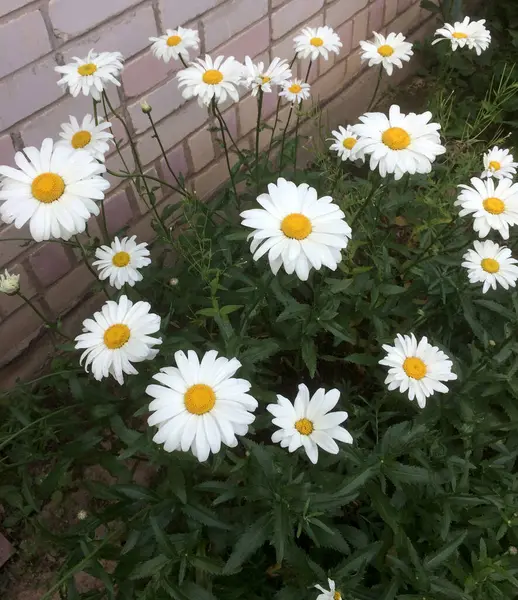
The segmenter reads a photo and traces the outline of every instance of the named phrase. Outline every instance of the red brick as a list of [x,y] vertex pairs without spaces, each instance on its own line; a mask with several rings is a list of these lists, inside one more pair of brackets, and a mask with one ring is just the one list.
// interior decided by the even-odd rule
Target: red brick
[[408,9],[415,1],[416,0],[398,0],[398,13],[401,13]]
[[312,86],[311,91],[313,101],[317,102],[321,102],[338,93],[344,85],[346,64],[346,60],[342,60],[337,64],[323,76],[318,79]]
[[51,310],[54,319],[71,309],[77,302],[88,290],[94,281],[93,276],[84,263],[82,263],[63,277],[54,285],[46,290],[45,295],[45,299]]
[[326,22],[332,27],[333,27],[345,22],[362,9],[366,7],[368,3],[368,0],[338,0],[326,8]]
[[14,159],[15,150],[14,149],[11,138],[8,134],[7,134],[0,137],[0,165],[15,166]]
[[171,63],[167,64],[162,60],[156,58],[151,51],[147,51],[139,57],[127,62],[122,73],[122,82],[126,96],[130,98],[141,95],[165,79],[169,73],[177,69],[176,63]]
[[233,37],[225,44],[218,49],[218,53],[227,56],[234,56],[239,62],[244,62],[245,56],[255,57],[268,48],[269,42],[269,23],[267,17],[245,31]]
[[291,0],[290,2],[273,13],[272,20],[272,33],[273,39],[277,39],[281,37],[299,24],[301,28],[306,25],[305,22],[310,16],[318,12],[323,6],[325,0]]
[[48,242],[43,244],[34,252],[29,257],[29,262],[34,273],[39,282],[43,287],[47,287],[56,281],[70,270],[71,266],[69,258],[63,246],[56,242]]
[[[65,60],[69,61],[74,56],[86,56],[90,49],[94,48],[98,51],[120,51],[126,60],[150,45],[149,37],[157,35],[156,23],[153,11],[151,6],[144,6],[138,9],[131,10],[115,20],[110,22],[78,40],[74,40],[63,53]],[[112,0],[102,0],[110,7]]]
[[385,24],[388,24],[396,17],[397,13],[397,8],[398,0],[386,0],[385,17]]
[[211,50],[230,39],[238,33],[262,17],[265,16],[268,10],[268,0],[231,0],[202,18],[203,19],[205,35],[205,41],[207,52]]
[[390,29],[396,33],[400,32],[406,35],[419,25],[420,18],[420,8],[419,4],[413,4],[407,11],[403,13],[398,17],[391,23]]
[[180,25],[184,25],[188,21],[204,13],[217,5],[220,0],[191,0],[187,1],[165,0],[161,0],[159,5],[162,19],[163,28],[174,28]]
[[[258,109],[257,98],[250,95],[240,102],[239,107],[240,138],[256,128],[257,121],[257,111]],[[261,120],[263,122],[275,111],[278,97],[276,93],[264,94]]]
[[[143,181],[140,186],[141,192],[140,194],[134,180],[132,183],[131,189],[141,215],[147,213],[150,207],[150,202]],[[147,184],[149,189],[155,196],[155,203],[159,203],[162,199],[164,194],[163,193],[162,185],[158,182],[147,178]],[[151,168],[144,171],[145,174],[151,177],[161,179],[160,175],[155,168]],[[133,225],[131,231],[133,234]]]
[[84,0],[50,0],[49,7],[49,13],[53,27],[57,35],[76,36],[89,30],[111,17],[138,3],[141,0],[89,0],[86,6]]
[[202,129],[188,138],[188,145],[192,160],[195,173],[198,172],[214,159],[215,156],[211,133],[206,129]]
[[34,11],[7,22],[0,26],[0,55],[2,59],[0,63],[0,78],[26,65],[51,51],[51,47],[44,21],[39,11]]
[[368,23],[369,13],[367,9],[366,9],[355,16],[353,24],[353,34],[352,45],[355,49],[359,44],[360,41],[365,40],[371,37],[371,33],[367,31],[367,27]]
[[[170,166],[177,177],[181,174],[186,178],[189,170],[186,159],[185,152],[183,145],[179,145],[168,152],[166,155]],[[163,180],[176,187],[178,186],[167,166],[164,159],[161,159],[160,164]]]
[[[14,358],[29,345],[29,344],[38,334],[43,326],[42,320],[36,314],[29,306],[23,306],[0,324],[0,339],[5,340],[9,340],[9,343],[0,344],[0,366],[4,365]],[[38,309],[43,310],[39,303],[35,302]]]
[[369,8],[369,16],[368,31],[371,32],[375,31],[380,33],[383,29],[384,23],[384,18],[385,0],[376,0]]
[[343,45],[340,52],[340,56],[347,57],[350,53],[352,48],[353,32],[353,21],[349,20],[344,23],[336,28],[336,32],[339,36]]
[[[126,169],[125,162],[129,171],[132,172],[135,170],[135,164],[131,148],[127,145],[121,148],[121,152],[124,162],[120,157],[118,152],[113,153],[106,158],[106,165],[107,169],[113,172],[121,173]],[[110,183],[110,191],[112,191],[121,184],[127,182],[127,178],[113,176],[107,173],[105,176]]]
[[194,186],[198,197],[203,200],[209,197],[229,179],[229,175],[226,164],[225,159],[223,158],[196,177]]
[[55,62],[53,57],[49,57],[19,71],[11,77],[0,81],[0,104],[2,108],[0,112],[0,130],[5,130],[18,121],[30,115],[64,95],[64,93],[57,84],[58,74],[54,72]]
[[0,17],[5,15],[28,4],[34,0],[2,0],[0,7]]
[[[31,299],[37,292],[25,268],[22,264],[14,264],[9,267],[8,273],[20,275],[20,290],[27,298]],[[10,296],[4,294],[0,294],[0,312],[5,316],[12,313],[23,305],[24,301],[18,295]],[[1,272],[3,275],[3,270]]]
[[[105,211],[108,231],[110,235],[114,235],[127,225],[128,225],[133,217],[133,210],[129,201],[125,188],[108,197],[105,201]],[[102,216],[98,216],[98,221],[100,222]]]
[[[170,80],[146,95],[146,99],[152,108],[151,116],[156,124],[184,104],[186,101],[183,97],[176,78]],[[134,127],[137,133],[142,133],[151,127],[148,116],[141,111],[140,100],[127,107]]]
[[0,267],[3,268],[10,262],[25,251],[29,245],[27,241],[32,245],[36,244],[34,243],[31,237],[28,224],[19,229],[18,229],[13,224],[2,229],[0,237]]

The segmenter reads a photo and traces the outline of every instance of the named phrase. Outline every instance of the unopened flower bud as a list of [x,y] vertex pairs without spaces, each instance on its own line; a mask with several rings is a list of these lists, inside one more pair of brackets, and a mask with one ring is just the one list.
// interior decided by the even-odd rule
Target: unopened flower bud
[[15,295],[19,290],[20,286],[19,281],[21,275],[11,274],[6,269],[4,275],[0,274],[0,293],[4,293],[8,295]]
[[518,548],[514,546],[510,546],[508,550],[509,554],[514,556],[518,554]]
[[77,514],[77,519],[81,521],[86,519],[88,517],[88,513],[84,510],[80,510]]
[[142,112],[145,114],[147,114],[151,113],[152,109],[152,108],[146,100],[142,100],[140,104]]
[[169,282],[169,284],[173,287],[177,286],[179,282],[180,281],[176,278],[171,278]]
[[496,346],[496,342],[494,340],[490,339],[488,342],[489,346],[493,346],[492,347]]

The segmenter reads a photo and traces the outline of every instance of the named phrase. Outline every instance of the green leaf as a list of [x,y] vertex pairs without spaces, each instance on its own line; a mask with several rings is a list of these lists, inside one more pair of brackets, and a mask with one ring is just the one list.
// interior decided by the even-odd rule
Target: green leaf
[[433,13],[440,13],[440,9],[439,6],[430,0],[421,0],[421,2],[420,6],[425,9]]
[[212,593],[193,582],[189,581],[181,588],[186,595],[189,600],[218,600]]
[[467,535],[467,531],[464,531],[459,534],[450,542],[437,551],[426,558],[424,562],[424,566],[426,570],[433,570],[446,561],[456,550],[463,542]]
[[406,292],[406,288],[402,287],[403,286],[398,286],[391,284],[381,284],[378,289],[380,293],[386,296],[401,294]]
[[230,530],[232,528],[217,518],[217,515],[208,509],[204,507],[191,504],[187,504],[182,507],[182,511],[188,516],[197,521],[209,527],[226,530]]
[[132,580],[147,578],[152,576],[157,573],[168,563],[173,562],[166,555],[161,554],[151,559],[137,565],[129,574],[129,579]]
[[383,544],[381,541],[376,541],[352,554],[349,558],[342,562],[337,571],[334,572],[334,579],[340,580],[345,578],[352,573],[360,570],[370,562],[377,555]]
[[302,339],[301,351],[302,349],[302,357],[311,377],[313,378],[315,374],[316,370],[316,364],[317,358],[316,347],[314,341],[310,338],[306,337]]
[[221,307],[219,311],[222,316],[225,316],[242,308],[243,308],[243,305],[228,305]]
[[268,539],[269,531],[270,515],[263,515],[248,528],[239,539],[235,545],[233,550],[223,570],[224,575],[235,571],[241,567],[247,559],[255,553]]
[[348,482],[341,488],[340,488],[336,494],[342,496],[353,494],[375,476],[379,473],[379,464],[370,465],[346,480]]
[[208,308],[197,310],[197,314],[204,316],[211,317],[215,317],[218,313],[217,309],[212,307]]
[[357,364],[364,365],[373,366],[378,364],[378,358],[367,354],[354,353],[349,355],[344,358],[345,361]]

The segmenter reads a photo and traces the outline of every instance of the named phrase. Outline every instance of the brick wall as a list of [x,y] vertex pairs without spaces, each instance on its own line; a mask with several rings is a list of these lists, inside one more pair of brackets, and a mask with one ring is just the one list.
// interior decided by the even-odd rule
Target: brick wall
[[[109,94],[128,119],[146,167],[165,178],[164,166],[140,106],[140,101],[147,97],[173,166],[190,178],[200,196],[206,197],[227,178],[222,155],[208,130],[207,113],[193,101],[186,102],[179,93],[174,75],[179,63],[172,62],[166,65],[151,55],[149,38],[181,24],[198,29],[201,37],[201,53],[232,55],[241,61],[247,54],[267,61],[278,55],[289,59],[293,56],[293,37],[302,26],[328,24],[338,32],[344,44],[340,55],[314,65],[312,76],[312,96],[335,107],[343,123],[345,109],[349,116],[363,107],[362,86],[370,85],[373,71],[362,74],[358,51],[358,41],[369,38],[371,30],[412,31],[429,15],[419,8],[419,0],[87,0],[0,0],[0,164],[12,165],[14,151],[28,145],[39,145],[45,137],[57,138],[61,124],[72,114],[78,118],[91,111],[91,98],[72,98],[55,85],[59,75],[52,70],[75,55],[82,56],[91,48],[101,51],[121,51],[126,59],[121,88],[109,87]],[[91,276],[72,247],[64,247],[55,242],[29,243],[17,238],[30,238],[28,230],[2,225],[0,231],[0,267],[20,274],[23,291],[48,318],[53,320],[77,306],[91,284]],[[0,367],[12,360],[40,333],[40,320],[18,298],[0,295]],[[118,179],[113,181],[106,207],[110,231],[127,226],[143,240],[151,240],[150,217],[130,186]],[[231,106],[225,113],[230,125],[245,145],[255,122],[256,101],[245,95],[239,104]],[[264,117],[274,112],[276,102],[265,96]],[[119,159],[113,152],[106,160],[110,169],[120,169]],[[83,311],[90,312],[92,307],[81,302]],[[162,190],[162,202],[171,201]],[[99,226],[90,220],[90,231]],[[306,66],[299,61],[301,76]],[[129,157],[128,145],[122,153]]]

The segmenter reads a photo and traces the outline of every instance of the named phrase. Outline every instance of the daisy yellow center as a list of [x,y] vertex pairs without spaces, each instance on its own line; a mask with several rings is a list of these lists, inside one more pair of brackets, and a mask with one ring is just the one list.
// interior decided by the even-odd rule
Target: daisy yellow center
[[501,163],[497,161],[491,161],[489,164],[489,168],[494,171],[499,171],[501,168]]
[[312,39],[311,37],[310,44],[313,46],[317,47],[321,47],[324,43],[323,39],[319,37],[313,37]]
[[104,342],[107,348],[114,350],[114,349],[118,349],[125,345],[128,341],[130,337],[131,332],[128,326],[124,324],[114,324],[107,329],[104,334]]
[[483,201],[483,206],[485,210],[491,214],[497,215],[503,213],[505,209],[505,205],[503,201],[498,198],[494,197],[489,197]]
[[166,42],[168,46],[172,47],[176,46],[181,43],[182,39],[180,36],[176,35],[171,35],[173,36],[168,37]]
[[481,266],[484,271],[488,273],[496,273],[499,271],[500,267],[499,263],[497,260],[490,258],[486,258],[481,261]]
[[307,238],[312,233],[312,225],[310,220],[304,215],[300,213],[291,213],[282,220],[281,227],[282,232],[289,238],[300,240]]
[[94,74],[97,70],[97,66],[93,63],[88,63],[82,65],[78,67],[77,72],[82,76],[89,76]]
[[216,85],[220,83],[223,79],[223,74],[219,70],[211,69],[204,73],[202,78],[204,83],[211,85]]
[[399,127],[391,127],[384,132],[382,136],[382,142],[387,146],[393,150],[402,150],[407,148],[411,144],[411,139],[408,133],[403,129]]
[[261,78],[262,84],[270,83],[271,79],[269,76],[264,76],[264,74]]
[[455,32],[451,35],[455,38],[458,39],[465,39],[469,36],[465,33],[461,32]]
[[383,57],[389,57],[393,55],[394,53],[394,49],[389,45],[386,44],[381,46],[378,49],[378,54],[382,56]]
[[333,600],[342,600],[340,599],[342,598],[340,593],[341,592],[335,591],[333,595]]
[[79,149],[83,148],[91,142],[92,136],[90,132],[85,130],[77,131],[73,136],[71,140],[71,144],[75,149]]
[[403,364],[403,368],[405,372],[410,378],[418,380],[424,378],[427,372],[427,368],[424,362],[420,358],[414,357],[409,357],[405,359]]
[[343,145],[346,149],[350,150],[356,145],[357,141],[355,138],[350,137],[343,140]]
[[130,256],[128,253],[124,251],[119,251],[121,252],[118,252],[113,256],[112,261],[113,265],[117,267],[124,267],[128,265],[130,261]]
[[302,88],[299,84],[293,84],[288,88],[291,93],[297,94],[301,92]]
[[54,173],[47,172],[39,175],[33,180],[31,187],[32,194],[34,198],[43,203],[48,204],[58,200],[63,195],[65,188],[65,183],[62,177]]
[[205,384],[195,384],[186,391],[184,395],[184,403],[187,410],[190,414],[202,415],[210,411],[214,407],[216,400],[215,394],[212,388]]
[[296,430],[302,435],[310,435],[313,431],[314,427],[313,426],[313,422],[305,418],[303,418],[296,421],[295,426]]

